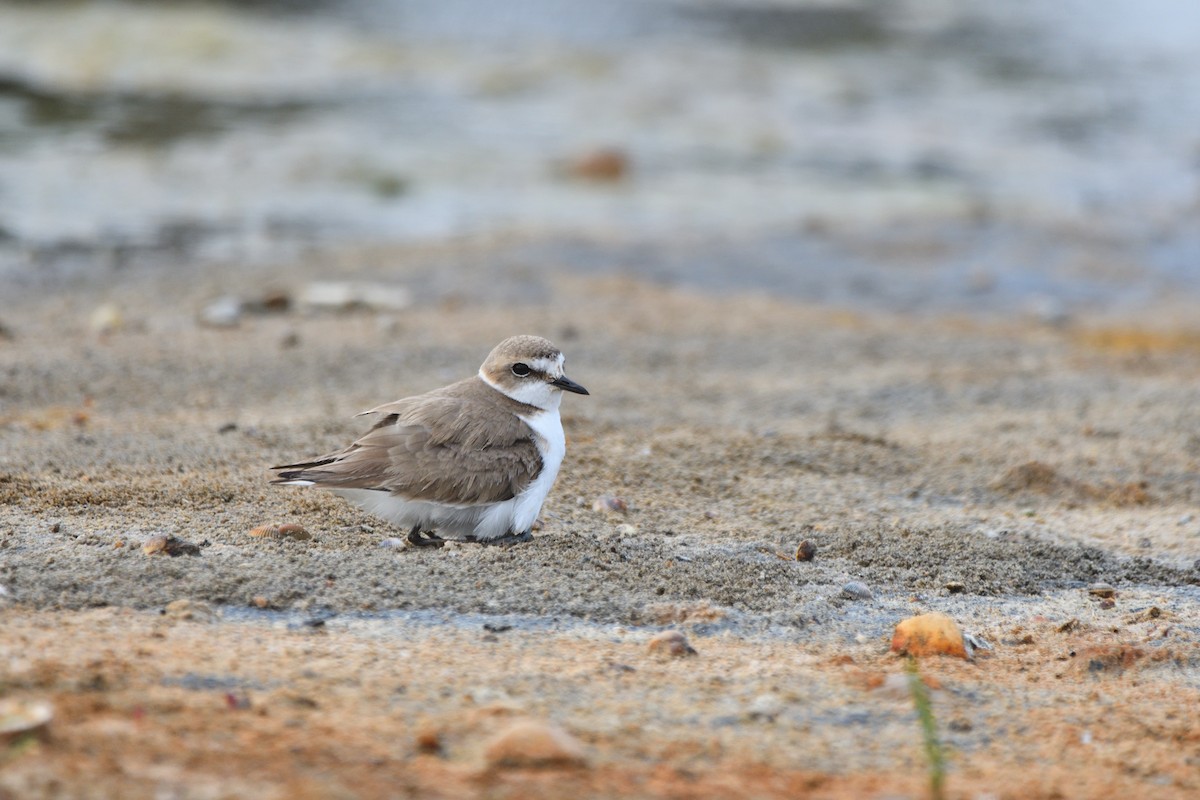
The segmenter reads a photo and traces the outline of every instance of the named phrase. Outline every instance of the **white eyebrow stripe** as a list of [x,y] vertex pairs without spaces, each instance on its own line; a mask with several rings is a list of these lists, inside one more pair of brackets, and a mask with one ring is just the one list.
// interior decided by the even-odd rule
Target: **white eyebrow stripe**
[[527,362],[531,369],[548,375],[557,376],[561,375],[561,356],[557,359],[541,358],[533,359]]

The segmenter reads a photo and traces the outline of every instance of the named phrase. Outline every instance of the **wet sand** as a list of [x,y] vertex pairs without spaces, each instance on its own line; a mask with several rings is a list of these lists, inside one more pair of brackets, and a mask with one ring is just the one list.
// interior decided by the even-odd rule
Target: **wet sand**
[[[1191,797],[1199,790],[1200,728],[1187,710],[1200,702],[1200,407],[1194,402],[1200,359],[1197,332],[1134,320],[1075,318],[1065,325],[858,313],[749,294],[710,294],[623,278],[573,275],[548,262],[493,280],[485,246],[333,253],[275,269],[216,268],[197,274],[138,271],[21,293],[0,319],[9,336],[0,341],[0,584],[4,589],[0,685],[9,699],[49,699],[57,713],[42,735],[6,745],[0,796],[359,797],[405,796],[924,797],[921,738],[899,659],[886,653],[894,623],[920,611],[941,610],[995,647],[972,664],[941,658],[922,663],[949,758],[949,797]],[[457,544],[432,552],[382,546],[399,532],[320,492],[268,486],[267,466],[342,446],[365,428],[355,412],[471,374],[496,340],[521,331],[546,335],[567,351],[569,374],[593,392],[563,402],[569,452],[533,543],[504,549]],[[197,311],[221,293],[253,300],[323,277],[394,281],[413,288],[418,302],[406,312],[250,312],[229,330],[197,325]],[[586,765],[536,770],[488,766],[484,744],[507,720],[550,718],[584,744]],[[698,656],[665,661],[647,652],[647,638],[668,625],[686,631]],[[251,538],[255,525],[302,524],[311,540]],[[178,538],[180,555],[145,555],[142,544],[156,534]],[[121,322],[96,331],[96,308],[117,306]],[[626,514],[593,510],[603,494],[623,498]],[[1110,605],[1087,590],[1100,581],[1116,588]],[[817,547],[810,563],[790,558],[804,539]],[[852,580],[870,588],[869,600],[842,592]]]

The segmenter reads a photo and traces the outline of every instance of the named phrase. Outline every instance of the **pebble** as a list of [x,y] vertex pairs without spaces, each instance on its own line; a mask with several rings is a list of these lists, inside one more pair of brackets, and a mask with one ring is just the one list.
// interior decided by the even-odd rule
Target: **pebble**
[[1158,606],[1152,606],[1134,614],[1128,621],[1131,624],[1158,619],[1164,616],[1164,612]]
[[142,552],[148,556],[163,554],[170,556],[187,555],[199,555],[199,547],[193,544],[174,537],[160,534],[152,536],[142,544]]
[[207,603],[188,599],[179,599],[166,604],[163,614],[171,619],[204,622],[214,621],[217,617],[216,613]]
[[956,594],[964,592],[966,587],[962,582],[952,581],[944,584],[944,589],[951,594]]
[[950,655],[965,659],[969,657],[960,628],[950,617],[944,614],[934,612],[908,618],[898,623],[895,629],[890,649],[898,654],[919,657],[939,654]]
[[406,549],[409,544],[406,539],[399,537],[389,537],[382,540],[379,544],[380,547],[391,549]]
[[802,562],[812,561],[816,554],[816,546],[809,540],[805,539],[800,542],[795,552],[795,560]]
[[229,328],[236,327],[240,322],[243,312],[243,302],[235,296],[225,295],[211,302],[202,309],[198,318],[201,324],[208,327],[221,328]]
[[292,302],[290,295],[286,292],[281,290],[273,290],[267,292],[255,302],[249,305],[252,310],[265,312],[280,313],[288,311],[291,308]]
[[124,316],[119,306],[112,303],[107,303],[97,307],[89,316],[89,326],[93,332],[103,335],[117,332],[125,326]]
[[1088,587],[1088,593],[1093,596],[1103,598],[1111,598],[1116,596],[1116,592],[1115,588],[1108,584],[1104,583],[1095,583]]
[[754,719],[774,720],[784,710],[784,702],[776,695],[767,693],[756,696],[748,706],[748,715]]
[[535,720],[521,720],[513,723],[498,733],[485,747],[485,760],[490,767],[518,767],[581,766],[586,763],[586,755],[583,745],[570,734],[553,724]]
[[616,182],[626,177],[630,168],[630,160],[626,153],[616,148],[598,148],[574,158],[567,166],[567,172],[571,177],[596,182]]
[[436,753],[440,752],[442,748],[441,735],[440,731],[428,720],[424,720],[418,724],[414,737],[417,748],[420,752],[427,753]]
[[873,592],[865,583],[857,581],[853,581],[846,584],[842,587],[842,593],[844,597],[854,600],[869,600],[873,599]]
[[313,281],[303,287],[297,298],[300,305],[309,309],[342,311],[357,308],[387,311],[398,311],[408,309],[412,303],[411,293],[405,286],[359,281]]
[[674,658],[698,655],[697,651],[692,647],[684,634],[675,630],[667,630],[655,635],[648,641],[648,649],[650,653]]
[[161,553],[166,553],[169,540],[167,536],[163,535],[157,535],[149,538],[143,543],[142,548],[143,553],[149,556]]

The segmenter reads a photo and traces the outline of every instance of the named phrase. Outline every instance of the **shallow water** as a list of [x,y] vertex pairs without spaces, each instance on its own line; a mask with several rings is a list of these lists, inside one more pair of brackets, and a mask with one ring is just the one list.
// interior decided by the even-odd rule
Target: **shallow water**
[[[405,242],[513,232],[541,244],[512,256],[538,255],[563,266],[614,269],[714,288],[767,289],[824,302],[904,310],[1037,311],[1051,317],[1076,308],[1136,308],[1166,294],[1200,292],[1200,7],[1166,0],[1046,3],[848,2],[518,2],[313,2],[0,4],[0,279],[32,284],[139,263],[174,270],[216,259],[254,263],[286,260],[302,248],[352,242]],[[574,179],[566,165],[596,147],[616,147],[629,158],[628,175],[613,183]]]

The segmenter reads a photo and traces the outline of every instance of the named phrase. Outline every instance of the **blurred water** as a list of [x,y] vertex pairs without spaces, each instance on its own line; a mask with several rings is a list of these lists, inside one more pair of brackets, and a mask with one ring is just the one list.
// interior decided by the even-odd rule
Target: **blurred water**
[[[182,269],[217,259],[254,262],[284,259],[301,247],[350,241],[409,241],[514,232],[541,244],[523,251],[571,265],[632,268],[661,279],[776,290],[824,300],[905,308],[1012,309],[1032,297],[1104,307],[1200,287],[1200,5],[1168,0],[1006,0],[809,0],[515,0],[501,5],[474,0],[281,0],[255,3],[145,2],[0,3],[0,279],[47,282],[136,260]],[[570,176],[571,160],[603,145],[626,153],[631,168],[621,181],[589,181]]]

